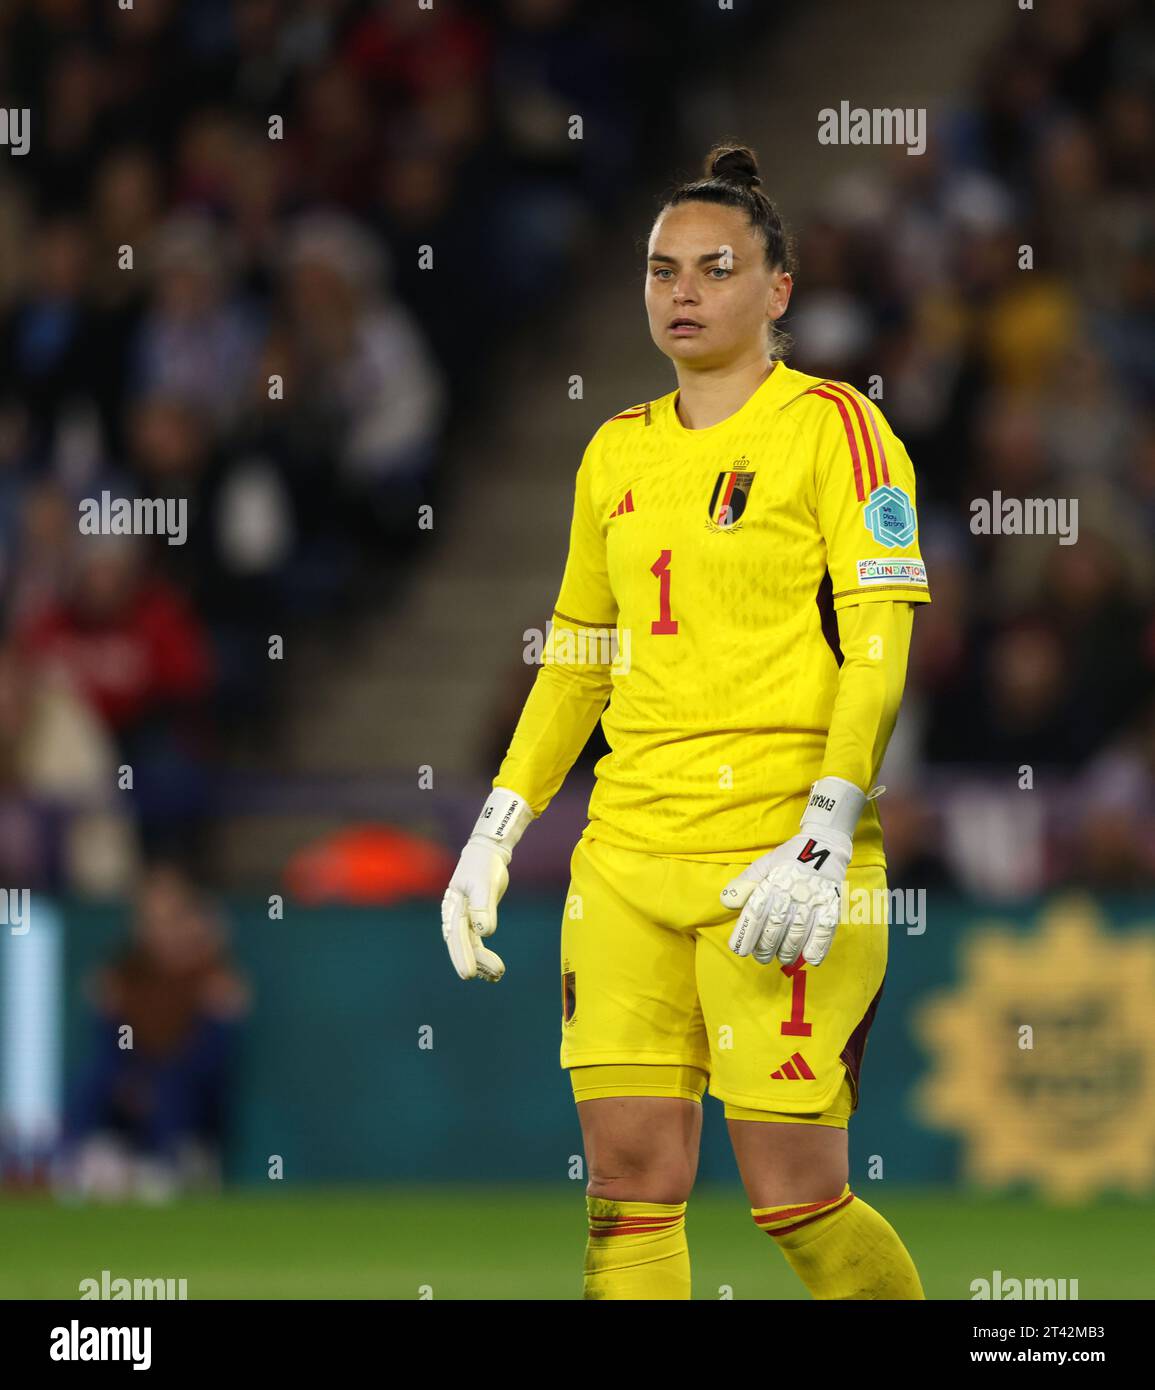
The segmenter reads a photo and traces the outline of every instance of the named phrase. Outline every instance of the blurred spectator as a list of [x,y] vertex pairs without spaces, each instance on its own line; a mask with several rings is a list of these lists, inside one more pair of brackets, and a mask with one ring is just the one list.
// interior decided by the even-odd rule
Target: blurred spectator
[[938,848],[941,837],[941,827],[935,823],[932,806],[925,800],[896,788],[888,788],[887,794],[878,799],[885,838],[887,861],[887,883],[891,890],[905,891],[958,890],[957,878]]
[[2,574],[5,616],[10,629],[19,631],[28,629],[63,599],[70,581],[75,556],[78,524],[76,511],[63,489],[52,480],[32,484],[17,499],[7,520],[13,531],[8,547]]
[[165,393],[180,397],[220,429],[233,425],[247,401],[257,357],[259,322],[254,312],[229,294],[232,279],[228,248],[211,218],[187,214],[170,222],[159,234],[152,266],[153,298],[141,324],[137,346],[134,385],[139,393]]
[[416,516],[435,462],[445,404],[444,384],[408,311],[388,294],[384,254],[354,222],[338,214],[315,212],[292,225],[285,248],[285,289],[267,351],[266,368],[284,381],[284,398],[266,403],[267,439],[283,464],[296,499],[299,525],[335,547],[350,535],[360,536],[369,549],[383,542],[387,550],[411,543],[417,533]]
[[113,737],[119,762],[131,769],[131,784],[120,783],[138,814],[141,833],[148,847],[187,845],[194,838],[207,809],[202,715],[213,678],[213,663],[202,626],[181,595],[149,568],[141,542],[134,537],[88,537],[65,597],[41,611],[17,635],[26,658],[65,677]]
[[48,890],[68,888],[97,897],[113,897],[128,890],[137,861],[136,839],[128,802],[117,789],[115,745],[98,718],[66,680],[27,661],[11,642],[0,646],[0,858],[0,878]]
[[1102,893],[1147,889],[1155,878],[1155,702],[1151,702],[1132,728],[1091,762],[1075,786],[1071,804],[1077,815],[1073,825],[1060,838],[1063,854],[1067,856],[1072,880]]
[[176,869],[158,865],[141,882],[129,942],[89,983],[92,1041],[66,1117],[63,1186],[81,1196],[116,1197],[132,1194],[160,1201],[197,1182],[219,1183],[221,1148],[226,1138],[228,1092],[244,1018],[249,1006],[249,990],[229,959],[223,923],[202,895]]
[[56,443],[56,432],[66,408],[93,387],[88,375],[89,365],[99,352],[96,319],[84,294],[88,252],[85,227],[75,219],[62,217],[49,222],[38,230],[30,283],[0,318],[0,390],[6,400],[18,401],[27,421],[29,433],[27,448],[33,458],[48,458]]

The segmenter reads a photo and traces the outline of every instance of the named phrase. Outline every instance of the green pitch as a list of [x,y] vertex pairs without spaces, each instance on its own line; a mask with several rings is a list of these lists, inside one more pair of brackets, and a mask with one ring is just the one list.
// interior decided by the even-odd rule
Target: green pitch
[[[109,1269],[113,1278],[186,1278],[189,1298],[362,1299],[434,1299],[570,1299],[580,1297],[585,1212],[582,1185],[563,1191],[513,1187],[312,1190],[299,1188],[259,1194],[236,1191],[218,1200],[183,1201],[166,1207],[106,1206],[65,1207],[46,1199],[0,1198],[0,1298],[77,1298],[79,1282]],[[1032,1200],[864,1191],[863,1195],[893,1223],[914,1256],[930,1299],[968,1299],[970,1280],[1001,1270],[1004,1277],[1078,1278],[1080,1298],[1152,1299],[1155,1295],[1155,1271],[1148,1254],[1155,1245],[1155,1204],[1121,1199],[1083,1208],[1054,1208]],[[695,1192],[687,1214],[696,1298],[718,1298],[727,1287],[737,1299],[799,1299],[808,1297],[768,1238],[753,1226],[741,1189],[702,1188]]]

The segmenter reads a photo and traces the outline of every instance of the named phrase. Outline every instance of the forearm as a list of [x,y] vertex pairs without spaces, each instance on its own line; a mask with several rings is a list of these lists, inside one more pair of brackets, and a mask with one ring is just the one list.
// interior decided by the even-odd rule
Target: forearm
[[543,662],[523,708],[505,756],[492,785],[506,788],[523,796],[536,816],[541,814],[557,792],[603,713],[613,687],[609,661],[573,659],[587,653],[576,641],[567,648],[564,640],[586,631],[555,618],[551,638],[543,655]]
[[820,776],[839,777],[868,793],[881,763],[896,722],[904,688],[913,618],[913,604],[902,601],[864,603],[847,607],[838,611],[839,639],[844,658]]

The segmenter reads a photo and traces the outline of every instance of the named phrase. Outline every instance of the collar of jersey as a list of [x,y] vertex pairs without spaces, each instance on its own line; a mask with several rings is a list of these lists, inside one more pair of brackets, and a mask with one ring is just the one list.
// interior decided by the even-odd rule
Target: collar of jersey
[[691,429],[684,426],[678,417],[676,409],[677,389],[666,397],[667,405],[668,426],[679,438],[688,442],[699,439],[705,440],[741,423],[756,406],[765,407],[780,399],[785,400],[791,393],[791,379],[797,376],[780,359],[772,371],[739,408],[730,415],[713,425],[699,429]]

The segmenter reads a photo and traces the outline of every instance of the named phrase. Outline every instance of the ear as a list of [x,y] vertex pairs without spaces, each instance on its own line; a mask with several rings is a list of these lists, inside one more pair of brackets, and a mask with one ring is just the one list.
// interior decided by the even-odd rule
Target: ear
[[793,286],[793,280],[790,272],[780,271],[774,271],[771,285],[767,295],[767,317],[771,322],[775,321],[784,315],[787,309]]

